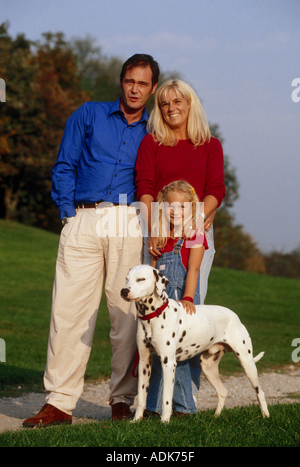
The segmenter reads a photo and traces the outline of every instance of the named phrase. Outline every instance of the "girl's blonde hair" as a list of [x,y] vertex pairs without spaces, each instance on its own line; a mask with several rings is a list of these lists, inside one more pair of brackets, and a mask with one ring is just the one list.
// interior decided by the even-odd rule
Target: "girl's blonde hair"
[[151,112],[147,126],[148,133],[151,133],[155,141],[163,145],[172,147],[177,145],[177,141],[171,128],[164,119],[161,110],[161,104],[163,101],[167,101],[167,94],[171,89],[175,91],[177,95],[181,93],[190,107],[187,126],[187,137],[191,140],[195,147],[201,145],[210,140],[211,136],[209,125],[202,106],[198,97],[193,89],[186,83],[181,80],[177,79],[168,81],[159,87],[156,93],[154,108]]
[[166,186],[158,193],[156,206],[158,211],[154,217],[156,218],[156,231],[158,235],[159,239],[159,247],[162,248],[166,245],[168,237],[169,225],[169,220],[165,216],[163,212],[164,210],[164,204],[169,194],[175,192],[181,192],[186,198],[186,202],[192,203],[191,216],[189,219],[185,219],[185,224],[181,227],[183,227],[182,236],[185,237],[186,235],[185,229],[187,228],[187,222],[195,231],[196,225],[197,203],[199,203],[199,199],[193,187],[186,181],[182,180],[178,180],[170,183]]

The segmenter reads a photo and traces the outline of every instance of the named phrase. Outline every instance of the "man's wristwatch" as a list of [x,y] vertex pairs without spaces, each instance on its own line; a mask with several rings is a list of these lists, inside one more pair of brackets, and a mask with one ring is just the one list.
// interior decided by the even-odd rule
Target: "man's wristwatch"
[[68,224],[71,218],[72,217],[64,217],[62,220],[62,224],[64,225]]

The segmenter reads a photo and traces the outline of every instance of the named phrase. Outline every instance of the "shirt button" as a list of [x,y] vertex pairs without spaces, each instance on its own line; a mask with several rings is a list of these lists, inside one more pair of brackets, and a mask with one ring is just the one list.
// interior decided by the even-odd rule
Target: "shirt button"
[[123,142],[124,146],[126,143],[127,142]]

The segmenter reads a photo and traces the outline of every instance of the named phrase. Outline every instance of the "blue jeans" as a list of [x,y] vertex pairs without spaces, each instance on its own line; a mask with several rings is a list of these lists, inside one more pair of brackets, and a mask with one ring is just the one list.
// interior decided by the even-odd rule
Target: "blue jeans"
[[[197,411],[193,395],[198,393],[200,386],[200,376],[201,372],[200,361],[200,356],[198,355],[190,359],[182,362],[178,362],[175,374],[173,401],[173,410],[177,412],[190,413],[196,413]],[[158,260],[156,267],[168,278],[169,282],[166,291],[171,299],[178,300],[182,300],[185,289],[185,284],[187,272],[182,264],[181,260],[180,249],[184,240],[180,240],[176,243],[173,252],[164,253]],[[147,400],[147,410],[162,414],[163,375],[160,361],[158,356],[154,356]],[[200,304],[199,281],[194,298],[194,304]]]

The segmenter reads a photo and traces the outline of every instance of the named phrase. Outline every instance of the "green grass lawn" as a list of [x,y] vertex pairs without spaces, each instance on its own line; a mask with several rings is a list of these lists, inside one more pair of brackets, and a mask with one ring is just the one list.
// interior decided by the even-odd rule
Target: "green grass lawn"
[[[128,448],[115,452],[139,453],[141,447],[154,447],[163,452],[167,448],[174,452],[182,448],[186,451],[199,447],[285,447],[300,446],[300,435],[299,431],[300,417],[299,403],[289,405],[278,405],[270,408],[271,419],[262,419],[258,406],[229,409],[225,409],[219,418],[214,418],[213,411],[209,410],[183,419],[171,419],[170,424],[162,424],[159,419],[150,419],[134,424],[127,421],[114,423],[109,421],[94,422],[90,424],[71,426],[51,427],[40,430],[23,429],[17,432],[7,432],[0,435],[0,447],[93,447]],[[143,456],[148,455],[146,450]],[[112,448],[108,452],[113,453]],[[106,457],[108,451],[104,451]],[[103,455],[101,450],[101,461]]]
[[[51,305],[52,288],[59,237],[48,232],[0,219],[0,337],[6,342],[6,363],[0,363],[0,396],[18,396],[27,391],[41,391],[43,387],[43,373],[45,368]],[[183,419],[172,419],[169,425],[161,424],[160,420],[145,420],[138,424],[116,423],[109,421],[66,427],[54,427],[41,430],[21,430],[17,432],[7,432],[0,435],[0,446],[92,446],[115,447],[150,447],[191,448],[203,446],[300,446],[299,437],[300,413],[298,404],[274,406],[270,408],[271,418],[267,420],[262,419],[258,406],[224,410],[219,418],[215,419],[211,410]],[[234,310],[248,329],[252,338],[255,355],[264,350],[266,355],[258,364],[259,371],[280,368],[285,365],[294,364],[291,358],[293,340],[300,337],[299,305],[300,301],[300,280],[272,277],[214,267],[211,272],[206,303],[224,305]],[[111,352],[109,338],[110,325],[104,297],[100,306],[91,355],[85,378],[90,381],[110,376],[110,364]],[[226,354],[221,363],[221,372],[226,373],[242,371],[234,355]]]
[[[43,374],[46,362],[47,346],[51,308],[52,288],[59,237],[51,233],[11,222],[0,220],[0,278],[1,282],[0,297],[0,337],[6,341],[6,364],[0,364],[0,395],[11,395],[20,394],[20,390],[40,390],[43,386]],[[95,334],[92,354],[86,373],[87,379],[95,379],[110,376],[110,358],[111,354],[109,336],[110,325],[107,313],[105,296],[99,311],[98,322]]]
[[[1,283],[0,296],[0,337],[6,341],[6,364],[0,362],[0,395],[14,395],[27,390],[41,390],[43,374],[45,368],[51,305],[52,288],[59,237],[49,232],[7,221],[0,220],[0,279]],[[209,283],[209,291],[206,303],[223,305],[232,308],[239,316],[248,329],[252,338],[255,355],[262,351],[266,352],[264,357],[258,364],[259,370],[274,368],[293,363],[291,359],[293,339],[300,338],[299,304],[300,300],[300,280],[272,277],[220,268],[212,268]],[[109,337],[110,325],[104,295],[99,311],[91,355],[86,374],[87,381],[110,376],[110,363],[111,353]],[[227,353],[221,363],[221,372],[225,373],[241,371],[239,363],[233,355]]]

